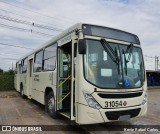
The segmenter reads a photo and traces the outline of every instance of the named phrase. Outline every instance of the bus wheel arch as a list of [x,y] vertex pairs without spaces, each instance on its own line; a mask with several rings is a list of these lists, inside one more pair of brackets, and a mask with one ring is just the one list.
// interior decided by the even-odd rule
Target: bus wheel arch
[[58,116],[57,117],[57,112],[54,110],[56,109],[55,98],[54,93],[52,89],[53,88],[47,87],[45,91],[45,97],[44,95],[45,100],[44,98],[45,104],[45,111],[48,112],[48,113],[51,117],[56,119]]

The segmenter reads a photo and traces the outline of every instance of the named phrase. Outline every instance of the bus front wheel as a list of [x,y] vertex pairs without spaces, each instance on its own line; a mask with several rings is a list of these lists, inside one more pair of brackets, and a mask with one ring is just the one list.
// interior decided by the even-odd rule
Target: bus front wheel
[[55,103],[54,96],[53,92],[50,92],[47,99],[47,110],[50,116],[55,119],[58,117],[57,112],[55,110]]

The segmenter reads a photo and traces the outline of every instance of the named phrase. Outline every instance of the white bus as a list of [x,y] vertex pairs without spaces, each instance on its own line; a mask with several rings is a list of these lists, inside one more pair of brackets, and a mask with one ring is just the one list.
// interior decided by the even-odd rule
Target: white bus
[[51,117],[56,118],[60,114],[79,124],[91,124],[125,120],[146,115],[147,111],[147,83],[142,52],[140,42],[137,36],[133,34],[119,30],[111,28],[89,24],[79,23],[71,27],[52,39],[48,42],[24,57],[17,61],[16,65],[15,86],[16,90],[21,93],[22,97],[26,96],[31,99],[33,99],[46,106],[45,109]]

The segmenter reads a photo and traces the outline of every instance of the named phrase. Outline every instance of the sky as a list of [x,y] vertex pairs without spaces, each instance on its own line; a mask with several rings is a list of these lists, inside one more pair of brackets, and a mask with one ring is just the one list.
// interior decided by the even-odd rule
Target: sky
[[64,30],[75,24],[80,22],[96,24],[119,29],[132,33],[136,34],[139,38],[142,46],[144,57],[145,62],[146,70],[155,70],[155,56],[160,56],[160,9],[159,11],[160,0],[78,0],[24,0],[0,0],[0,61],[0,68],[4,70],[12,69],[12,66],[15,67],[16,60],[22,57],[34,49],[48,41],[55,36],[59,34]]

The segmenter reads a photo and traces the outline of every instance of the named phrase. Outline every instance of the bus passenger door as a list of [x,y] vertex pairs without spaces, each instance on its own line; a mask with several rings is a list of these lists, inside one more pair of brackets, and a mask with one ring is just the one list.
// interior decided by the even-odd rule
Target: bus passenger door
[[72,56],[71,46],[71,42],[68,43],[62,46],[58,49],[58,74],[57,72],[58,77],[57,91],[57,110],[59,110],[61,114],[62,114],[67,117],[70,118],[71,104],[71,72],[72,64],[71,60]]

